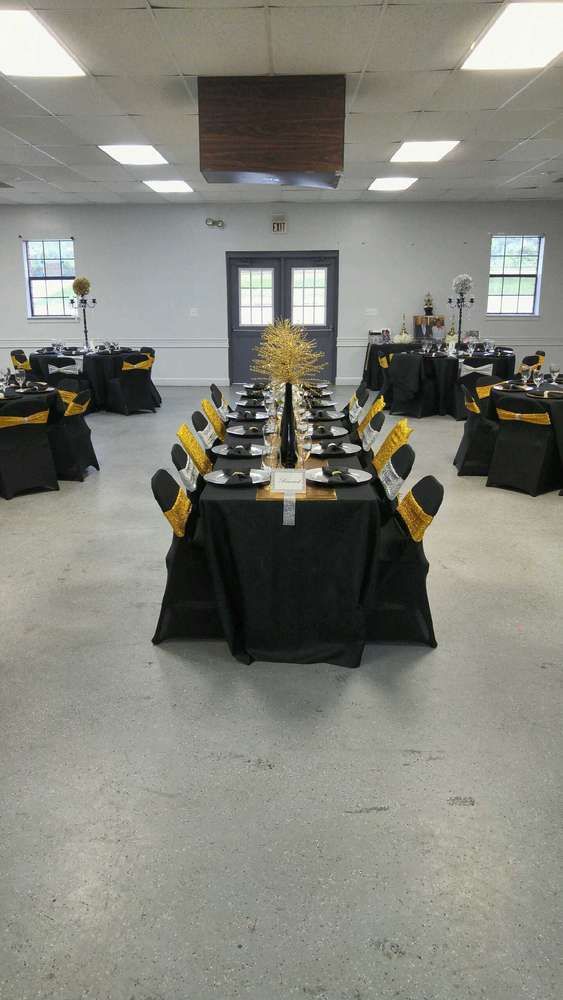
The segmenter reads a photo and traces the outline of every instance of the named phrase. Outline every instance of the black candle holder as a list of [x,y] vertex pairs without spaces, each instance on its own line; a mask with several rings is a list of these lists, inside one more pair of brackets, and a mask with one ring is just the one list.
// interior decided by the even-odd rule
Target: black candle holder
[[458,326],[457,349],[460,350],[462,333],[462,323],[463,311],[472,307],[475,301],[474,297],[466,298],[465,293],[460,293],[455,296],[455,298],[449,296],[448,300],[449,306],[458,310]]
[[71,298],[69,301],[71,306],[76,306],[77,308],[82,310],[84,341],[85,349],[89,350],[90,346],[88,334],[88,330],[86,316],[87,309],[94,309],[97,303],[96,297],[89,299],[85,296],[75,298]]

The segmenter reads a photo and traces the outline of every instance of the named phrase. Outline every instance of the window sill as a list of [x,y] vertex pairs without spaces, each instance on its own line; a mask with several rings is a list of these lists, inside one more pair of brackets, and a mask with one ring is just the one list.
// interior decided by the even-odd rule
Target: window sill
[[27,316],[27,322],[38,323],[44,322],[48,323],[61,322],[67,323],[68,322],[74,323],[80,318],[76,317],[62,316],[58,317],[54,316],[52,317],[46,316]]
[[485,320],[506,320],[504,319],[512,320],[516,319],[523,320],[537,320],[541,319],[541,314],[505,314],[507,313],[499,314],[486,314],[485,316]]

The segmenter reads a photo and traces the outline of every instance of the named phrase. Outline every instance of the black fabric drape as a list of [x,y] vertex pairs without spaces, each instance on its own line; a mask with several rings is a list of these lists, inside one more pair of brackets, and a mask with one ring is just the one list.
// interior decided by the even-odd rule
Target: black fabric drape
[[[119,375],[123,357],[131,353],[129,350],[110,352],[101,352],[81,356],[83,361],[83,375],[87,381],[92,397],[91,408],[106,408],[108,399],[108,387],[111,380]],[[30,354],[29,358],[33,373],[39,378],[46,378],[48,374],[48,367],[49,363],[53,364],[53,358],[73,360],[65,355],[58,355],[54,353],[41,353],[35,352]]]

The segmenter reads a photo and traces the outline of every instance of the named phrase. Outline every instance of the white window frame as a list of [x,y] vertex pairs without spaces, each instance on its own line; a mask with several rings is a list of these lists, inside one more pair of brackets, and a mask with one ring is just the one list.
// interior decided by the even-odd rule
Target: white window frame
[[36,242],[65,241],[72,240],[74,249],[74,255],[75,273],[76,271],[76,240],[74,236],[62,236],[51,235],[47,236],[38,236],[20,237],[25,281],[25,287],[27,318],[28,322],[37,323],[45,322],[49,323],[66,322],[76,323],[79,319],[78,310],[74,315],[46,316],[34,315],[32,302],[30,282],[30,277],[28,266],[28,258],[27,247],[28,243]]
[[[543,271],[543,264],[545,248],[545,233],[500,233],[496,232],[489,235],[489,262],[487,278],[487,310],[485,315],[487,320],[520,319],[529,321],[540,317],[540,302]],[[519,274],[509,274],[505,272],[495,275],[491,274],[492,241],[496,238],[516,238],[523,239],[527,237],[539,238],[539,245],[537,271],[536,275]],[[533,308],[533,312],[492,312],[488,311],[489,284],[491,276],[503,279],[507,277],[535,277],[535,288]]]

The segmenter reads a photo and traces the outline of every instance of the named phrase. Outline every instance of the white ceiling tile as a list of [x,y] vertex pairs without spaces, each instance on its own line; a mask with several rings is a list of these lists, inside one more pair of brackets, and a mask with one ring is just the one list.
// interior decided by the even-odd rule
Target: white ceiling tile
[[444,74],[441,83],[426,106],[426,110],[468,110],[489,110],[498,108],[512,97],[533,78],[537,71],[515,72],[500,71],[496,72],[491,71],[477,72],[457,70]]
[[199,138],[198,119],[197,115],[185,115],[175,112],[162,112],[140,116],[135,119],[146,140],[150,143],[159,146],[163,144],[174,144],[178,139],[192,145],[197,155]]
[[369,143],[373,142],[382,143],[402,141],[414,127],[418,117],[415,113],[407,114],[377,113],[373,114],[353,113],[347,116],[345,130],[345,143]]
[[377,7],[369,6],[352,7],[272,8],[270,14],[274,68],[277,74],[353,73],[363,70],[379,14]]
[[22,93],[19,86],[15,86],[6,79],[0,76],[0,118],[5,117],[10,117],[22,115],[32,115],[36,116],[49,113],[46,111],[42,111],[34,101]]
[[120,109],[117,103],[106,93],[94,78],[87,76],[82,77],[60,79],[42,78],[19,80],[20,88],[34,100],[32,106],[37,108],[35,114],[40,114],[40,105],[53,115],[85,115],[118,114]]
[[75,137],[75,142],[82,142],[89,145],[121,144],[134,143],[144,144],[150,141],[145,136],[142,130],[140,117],[123,115],[107,116],[77,116],[64,116],[59,119]]
[[386,141],[381,142],[361,143],[345,143],[344,150],[344,162],[346,171],[348,163],[370,163],[376,161],[389,161],[391,157],[397,148],[397,143]]
[[154,15],[164,38],[172,53],[181,72],[192,75],[228,75],[232,74],[251,75],[266,73],[270,70],[264,10],[260,8],[246,7],[237,9],[215,10],[157,10]]
[[0,117],[0,124],[1,128],[11,133],[22,141],[36,145],[57,145],[72,144],[75,140],[71,131],[58,119],[51,116],[34,117],[30,116],[23,116],[19,117]]
[[538,139],[542,140],[547,139],[563,139],[563,113],[561,117],[560,117],[551,124],[542,130],[538,135]]
[[554,157],[563,155],[563,139],[559,140],[531,140],[520,143],[503,154],[502,158],[505,160],[526,163],[540,163]]
[[536,80],[511,101],[510,108],[515,110],[520,109],[546,109],[563,108],[563,67],[552,67],[538,75]]
[[424,72],[424,71],[411,72],[406,71],[371,72],[364,75],[352,104],[352,97],[359,77],[354,75],[350,78],[347,88],[349,101],[354,112],[368,113],[383,112],[404,112],[420,110],[428,106],[433,94],[441,87],[449,76],[449,71]]
[[196,79],[188,78],[185,84],[181,76],[141,77],[128,77],[113,76],[109,77],[97,77],[96,82],[123,114],[148,114],[177,112],[179,114],[197,114],[197,103],[191,95],[195,95],[197,91]]
[[435,70],[455,68],[474,41],[500,8],[500,3],[483,3],[466,0],[463,4],[449,3],[405,5],[391,5],[385,11],[374,48],[370,56],[368,69],[373,70],[396,70],[398,66],[408,66],[410,70]]
[[199,171],[199,158],[197,145],[193,143],[179,143],[177,140],[182,137],[177,136],[173,145],[161,144],[159,150],[164,158],[171,164],[180,164],[195,170]]
[[[89,165],[99,165],[104,168],[108,166],[108,156],[100,150],[97,146],[84,144],[79,146],[78,144],[73,146],[49,146],[45,145],[42,147],[43,151],[62,163],[70,166]],[[119,167],[120,170],[124,168]]]
[[37,164],[50,164],[52,161],[49,155],[30,145],[12,140],[0,129],[0,164],[9,165],[18,165],[31,167]]
[[43,12],[42,19],[66,45],[71,52],[87,70],[96,75],[172,75],[177,71],[150,13],[148,10],[105,10],[97,9]]
[[117,164],[111,164],[106,165],[91,165],[85,164],[80,166],[80,174],[84,177],[102,183],[110,183],[114,181],[118,182],[127,180],[129,176],[125,169]]

